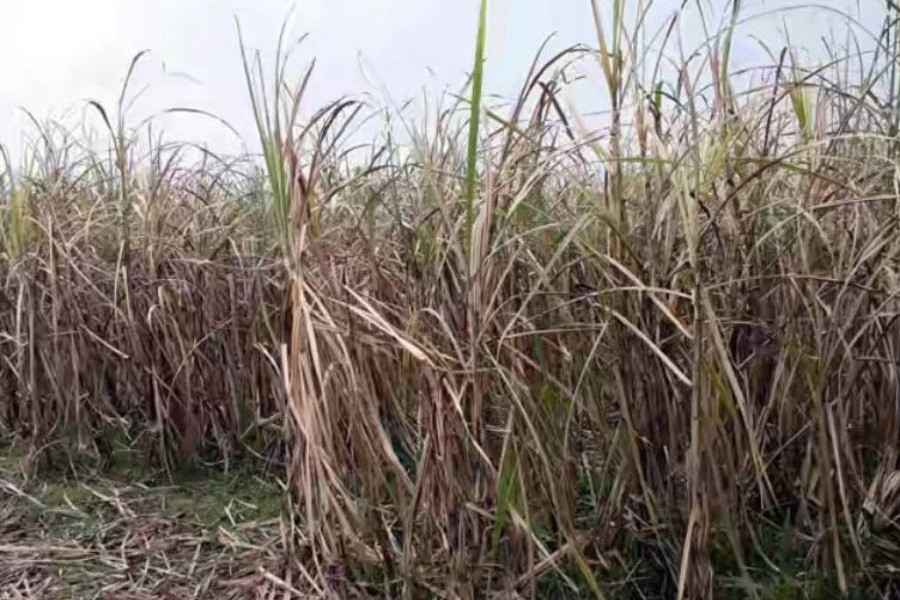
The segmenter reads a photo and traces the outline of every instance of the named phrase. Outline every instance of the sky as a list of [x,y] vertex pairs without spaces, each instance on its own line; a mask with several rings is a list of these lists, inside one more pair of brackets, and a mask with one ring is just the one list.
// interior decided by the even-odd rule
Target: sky
[[[0,143],[16,152],[34,132],[23,107],[40,120],[52,117],[67,122],[96,121],[96,115],[86,109],[88,99],[113,108],[132,55],[149,50],[136,69],[132,91],[144,90],[128,113],[132,123],[174,107],[188,107],[211,112],[232,124],[239,137],[214,120],[182,113],[156,117],[170,138],[205,143],[228,152],[255,147],[234,19],[239,19],[247,47],[260,50],[267,65],[272,65],[278,30],[290,11],[289,32],[291,40],[309,34],[294,54],[298,68],[314,56],[317,62],[307,106],[317,107],[340,96],[366,94],[381,103],[398,104],[428,89],[434,96],[446,88],[459,89],[472,63],[479,0],[0,0],[4,8],[0,31]],[[490,0],[489,9],[486,89],[502,97],[513,97],[540,43],[552,33],[551,51],[579,43],[596,45],[589,0]],[[780,45],[786,25],[793,43],[815,48],[826,31],[844,31],[848,24],[829,10],[849,11],[869,27],[876,27],[883,14],[883,0],[822,0],[801,10],[753,18],[742,29],[737,56],[751,62],[758,49],[751,34]],[[788,0],[744,0],[744,15],[757,15],[799,4]],[[649,19],[656,26],[674,13],[682,0],[654,0]],[[704,39],[699,21],[685,19],[680,34],[689,48]],[[727,0],[699,0],[709,5],[725,7]],[[597,103],[602,102],[598,72],[585,75],[597,77]],[[612,0],[599,0],[605,8]]]

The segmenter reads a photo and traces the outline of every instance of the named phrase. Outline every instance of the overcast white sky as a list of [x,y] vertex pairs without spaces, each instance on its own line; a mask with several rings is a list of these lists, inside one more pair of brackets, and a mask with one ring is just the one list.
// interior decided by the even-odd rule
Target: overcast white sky
[[[151,86],[134,108],[136,119],[173,106],[187,106],[214,112],[233,124],[255,149],[233,18],[240,18],[248,47],[261,49],[271,60],[279,27],[290,7],[295,6],[291,29],[294,38],[307,31],[311,36],[297,57],[302,61],[316,55],[318,63],[311,91],[311,105],[348,93],[377,92],[360,72],[360,56],[370,73],[399,102],[426,87],[434,91],[460,83],[471,66],[478,0],[0,0],[4,12],[0,27],[0,143],[16,149],[28,124],[19,107],[27,108],[39,117],[82,114],[87,99],[96,99],[112,107],[130,58],[141,49],[152,50],[137,72],[137,86]],[[492,0],[490,8],[487,91],[509,96],[515,92],[538,46],[548,34],[556,32],[555,49],[577,43],[594,43],[589,0]],[[787,23],[793,41],[813,46],[827,30],[846,26],[824,8],[849,9],[870,26],[876,26],[883,13],[883,0],[819,0],[820,6],[756,21],[750,31],[777,43],[782,39],[781,24]],[[229,151],[236,149],[233,136],[212,121],[184,115],[166,118],[168,137],[206,142]],[[745,0],[745,15],[799,4],[786,0]],[[673,12],[682,0],[656,0],[651,12],[657,24]],[[685,26],[689,46],[703,37],[697,26]],[[715,6],[728,4],[731,0],[701,0]]]

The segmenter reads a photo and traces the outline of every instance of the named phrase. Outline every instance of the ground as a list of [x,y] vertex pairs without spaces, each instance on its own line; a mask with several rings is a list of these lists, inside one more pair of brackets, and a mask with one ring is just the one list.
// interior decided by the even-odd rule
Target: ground
[[[22,453],[0,444],[0,600],[24,598],[45,600],[80,599],[120,600],[249,599],[322,597],[320,589],[302,567],[303,548],[295,549],[297,530],[292,527],[283,484],[252,462],[213,468],[183,469],[171,474],[148,466],[133,455],[104,465],[74,464],[60,459],[31,473],[22,472]],[[785,600],[838,598],[835,584],[818,573],[795,570],[786,557],[777,576],[760,565],[749,565],[759,598]],[[571,586],[578,581],[577,571],[568,572],[569,578],[550,570],[535,583],[538,598],[576,599],[593,597],[586,588],[578,592]],[[637,559],[623,581],[619,576],[604,581],[608,598],[650,597],[638,592]],[[747,598],[745,586],[722,575],[722,598]],[[777,558],[784,541],[776,526],[759,535],[768,542],[769,555]],[[365,594],[359,585],[339,597],[390,597],[374,586]],[[722,574],[730,570],[723,558],[718,566]],[[883,596],[860,594],[853,598],[878,598]]]
[[286,554],[282,523],[283,494],[276,481],[264,481],[247,469],[233,469],[228,473],[198,470],[173,477],[145,468],[91,470],[87,469],[43,469],[38,479],[25,477],[16,458],[7,452],[0,461],[0,599],[15,598],[92,598],[116,600],[195,598],[267,598],[290,589],[291,583],[282,578]]

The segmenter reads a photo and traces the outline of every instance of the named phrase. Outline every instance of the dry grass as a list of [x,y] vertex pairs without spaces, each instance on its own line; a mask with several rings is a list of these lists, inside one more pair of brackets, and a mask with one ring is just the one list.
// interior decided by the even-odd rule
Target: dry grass
[[[248,453],[284,456],[283,472],[297,510],[278,542],[295,559],[287,596],[499,598],[532,597],[813,597],[828,587],[888,598],[897,593],[900,550],[900,373],[897,360],[898,257],[896,14],[890,9],[870,51],[833,49],[830,62],[810,69],[782,51],[767,68],[735,74],[730,69],[731,26],[740,22],[740,3],[697,54],[679,53],[668,22],[648,51],[638,44],[640,4],[617,1],[594,6],[599,46],[537,60],[512,108],[462,120],[479,103],[482,69],[473,71],[473,94],[409,130],[409,153],[390,135],[365,149],[342,150],[361,106],[341,101],[305,118],[301,101],[311,70],[293,95],[284,85],[286,57],[276,66],[275,93],[264,87],[257,60],[245,54],[246,73],[265,156],[266,176],[249,161],[185,163],[179,147],[151,147],[145,156],[120,117],[109,157],[94,154],[52,127],[43,129],[31,169],[5,179],[0,246],[0,379],[5,427],[30,443],[32,464],[58,448],[80,453],[117,427],[163,468],[200,458],[227,464]],[[563,77],[570,60],[598,60],[611,107],[605,128],[593,133],[562,99]],[[22,556],[44,555],[35,543]]]
[[82,469],[78,479],[61,473],[45,474],[40,485],[29,485],[15,470],[5,467],[0,482],[0,598],[116,598],[138,599],[163,598],[275,598],[291,585],[289,544],[283,534],[290,529],[281,520],[278,488],[255,480],[249,473],[181,480],[178,485],[164,485],[136,469],[120,471],[114,476],[101,476]]

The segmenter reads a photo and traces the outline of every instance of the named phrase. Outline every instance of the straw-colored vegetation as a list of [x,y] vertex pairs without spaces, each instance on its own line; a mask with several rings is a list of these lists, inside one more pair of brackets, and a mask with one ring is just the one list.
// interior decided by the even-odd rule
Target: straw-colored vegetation
[[[317,111],[301,102],[313,70],[290,86],[288,53],[280,43],[274,78],[248,49],[243,61],[264,158],[230,159],[156,141],[128,119],[128,84],[118,106],[90,109],[110,138],[104,153],[56,125],[36,125],[36,140],[19,165],[6,165],[0,199],[0,415],[12,460],[4,467],[0,509],[0,596],[142,598],[234,597],[433,598],[741,598],[898,597],[900,593],[900,191],[899,13],[887,5],[883,30],[829,50],[821,64],[803,65],[792,50],[773,49],[769,65],[740,73],[731,68],[732,36],[742,19],[739,1],[696,51],[679,46],[673,17],[658,32],[644,28],[651,2],[594,1],[595,45],[537,58],[512,106],[483,109],[484,1],[470,86],[419,121],[391,111],[392,128],[368,147],[354,147],[350,134],[371,107],[344,100]],[[573,61],[596,66],[609,109],[598,132],[564,100],[565,75]],[[210,484],[184,483],[184,471],[201,465],[221,473]],[[169,481],[193,491],[153,488]]]

